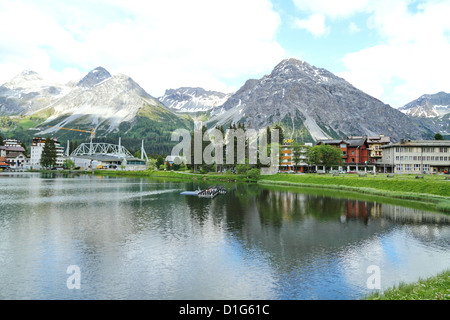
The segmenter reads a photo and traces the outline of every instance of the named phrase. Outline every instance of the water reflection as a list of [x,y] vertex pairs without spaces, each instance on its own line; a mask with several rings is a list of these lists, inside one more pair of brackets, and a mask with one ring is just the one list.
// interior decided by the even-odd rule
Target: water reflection
[[[211,199],[180,196],[181,191],[209,187],[205,182],[175,182],[160,180],[97,177],[88,175],[70,177],[27,175],[18,176],[0,175],[0,183],[6,187],[0,201],[0,298],[73,299],[355,299],[366,293],[367,266],[378,265],[382,271],[382,287],[388,287],[400,281],[414,281],[450,267],[450,226],[449,216],[378,202],[346,198],[311,192],[295,192],[244,184],[226,184],[228,194]],[[66,286],[66,267],[74,264],[79,265],[83,276],[82,291],[69,291]]]

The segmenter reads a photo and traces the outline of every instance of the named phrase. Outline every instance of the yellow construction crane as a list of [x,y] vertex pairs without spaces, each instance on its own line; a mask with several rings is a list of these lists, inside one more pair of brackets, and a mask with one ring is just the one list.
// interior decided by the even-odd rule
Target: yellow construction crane
[[61,129],[74,131],[90,133],[91,135],[91,140],[95,135],[95,128],[92,128],[90,131],[78,129],[67,128],[63,127],[49,126],[50,127]]
[[82,130],[78,128],[76,129],[62,127],[50,126],[49,127],[61,129],[73,131],[82,132],[90,133],[90,152],[92,155],[93,147],[93,139],[95,136],[95,128],[93,128],[89,131],[85,130]]

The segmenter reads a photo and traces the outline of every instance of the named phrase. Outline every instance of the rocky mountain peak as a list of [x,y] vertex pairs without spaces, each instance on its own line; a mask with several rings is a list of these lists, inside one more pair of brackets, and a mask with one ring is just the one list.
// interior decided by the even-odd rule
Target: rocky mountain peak
[[179,112],[206,112],[220,106],[229,98],[230,94],[226,94],[221,92],[205,90],[205,89],[197,87],[183,87],[176,89],[168,89],[163,96],[158,99],[170,109]]
[[3,86],[10,89],[14,89],[20,87],[24,87],[27,82],[31,82],[42,81],[43,79],[37,72],[30,70],[24,70],[19,74],[9,81],[4,84]]
[[450,113],[450,94],[444,92],[440,92],[435,94],[426,94],[400,108],[399,110],[409,115],[417,117],[429,118],[433,118],[441,116]]
[[77,85],[78,87],[91,88],[96,85],[112,77],[110,73],[105,69],[102,67],[98,67],[88,73],[84,78],[79,81]]
[[289,81],[300,80],[307,81],[311,81],[315,83],[321,83],[340,79],[330,72],[325,69],[315,67],[304,61],[292,58],[281,61],[274,69],[268,77],[273,79]]
[[317,68],[303,61],[295,59],[285,59],[276,66],[271,73],[258,80],[247,81],[243,87],[236,92],[209,121],[210,126],[219,125],[227,126],[231,123],[245,123],[246,127],[261,129],[279,122],[285,127],[286,135],[306,142],[329,138],[338,138],[350,135],[373,135],[384,134],[390,136],[393,141],[399,138],[409,137],[414,138],[423,138],[427,133],[426,129],[419,128],[400,112],[357,89],[343,79],[324,69]]

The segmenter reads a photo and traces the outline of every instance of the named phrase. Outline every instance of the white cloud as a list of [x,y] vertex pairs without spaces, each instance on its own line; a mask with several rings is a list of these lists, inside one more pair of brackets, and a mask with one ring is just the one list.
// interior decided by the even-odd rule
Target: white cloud
[[322,36],[328,33],[329,32],[329,28],[325,26],[325,18],[323,15],[319,14],[313,14],[315,15],[311,15],[308,19],[296,19],[296,26],[301,29],[305,29],[312,33],[313,35],[317,37]]
[[450,31],[450,22],[447,18],[450,8],[448,1],[435,1],[423,3],[417,12],[412,12],[407,8],[411,1],[400,1],[392,2],[380,1],[373,8],[373,14],[370,20],[370,27],[379,32],[382,37],[384,44],[364,49],[357,52],[347,54],[343,59],[347,70],[340,75],[364,91],[390,104],[394,107],[400,107],[426,93],[432,94],[441,91],[450,92],[450,85],[448,78],[450,67],[448,60],[450,53],[450,39],[448,35]]
[[[356,17],[360,19],[362,13],[367,19],[367,27],[380,37],[377,45],[346,54],[342,60],[347,70],[339,75],[349,81],[357,87],[379,99],[396,107],[400,107],[425,93],[435,93],[441,91],[450,92],[450,83],[447,79],[450,69],[448,58],[450,54],[450,2],[446,0],[428,0],[424,1],[412,0],[345,0],[341,1],[327,0],[292,0],[299,10],[311,16],[322,16],[331,26],[324,24],[320,26],[321,30],[331,29],[333,22]],[[350,20],[349,33],[355,33],[361,30]]]
[[237,78],[243,74],[258,74],[277,64],[285,55],[284,49],[275,41],[276,33],[281,23],[279,15],[274,11],[269,0],[223,1],[198,0],[188,1],[181,0],[153,1],[137,0],[133,1],[113,0],[48,2],[44,1],[25,2],[5,0],[0,5],[0,83],[10,79],[13,70],[17,73],[26,68],[51,73],[50,69],[56,65],[63,69],[67,68],[66,75],[76,67],[87,71],[101,65],[113,73],[124,73],[132,77],[150,93],[157,96],[163,94],[165,89],[181,86],[202,86],[208,89],[227,91],[226,80]]

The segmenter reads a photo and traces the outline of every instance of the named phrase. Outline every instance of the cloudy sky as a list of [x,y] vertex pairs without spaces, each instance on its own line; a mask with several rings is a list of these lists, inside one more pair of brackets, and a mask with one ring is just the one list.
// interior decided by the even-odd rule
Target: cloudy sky
[[442,91],[450,92],[450,0],[340,0],[146,0],[66,0],[62,1],[40,0],[0,0],[0,83],[4,83],[25,69],[31,69],[50,79],[65,81],[79,78],[96,67],[102,66],[113,74],[123,73],[129,75],[154,97],[162,96],[166,89],[184,86],[197,86],[225,92],[236,91],[248,78],[260,78],[269,72],[284,58],[298,58],[318,67],[324,68],[344,78],[358,88],[394,107],[400,107],[424,94],[430,94]]

